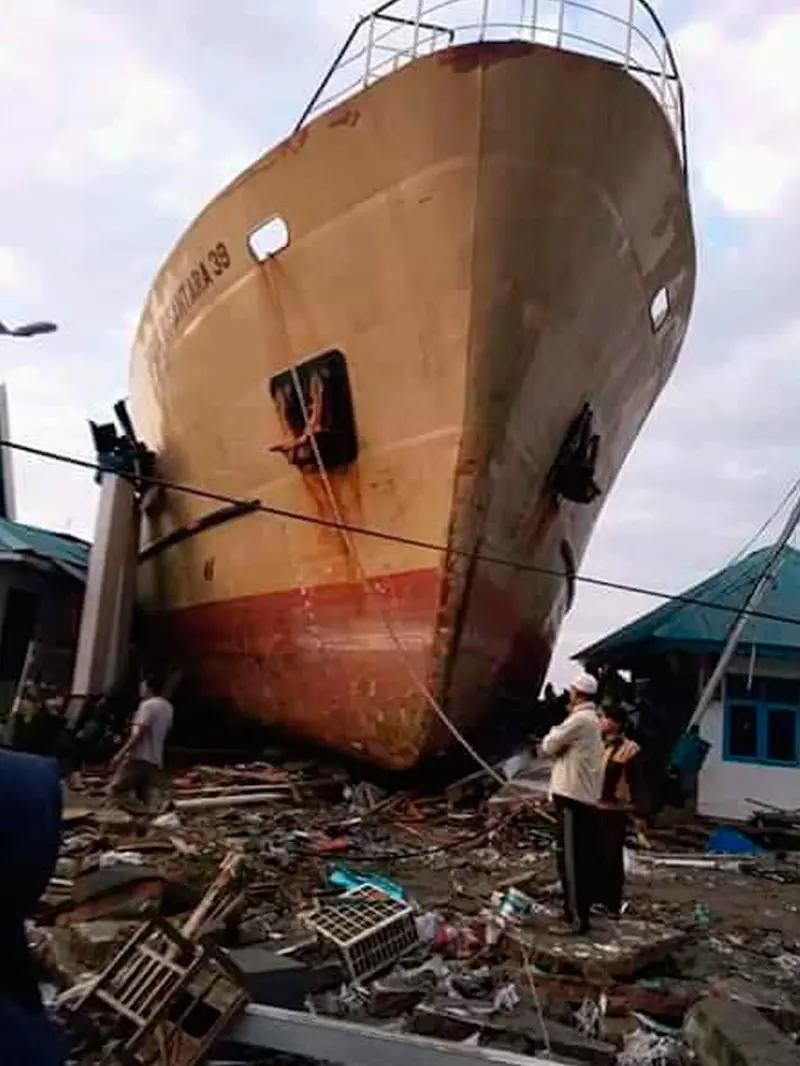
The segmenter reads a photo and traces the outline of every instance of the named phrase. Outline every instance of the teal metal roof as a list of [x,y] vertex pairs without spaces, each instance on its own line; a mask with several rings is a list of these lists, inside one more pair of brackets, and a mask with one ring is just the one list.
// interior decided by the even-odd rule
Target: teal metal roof
[[[741,607],[763,571],[774,547],[765,547],[732,564],[681,594],[686,597],[730,608],[722,610],[671,600],[578,653],[574,658],[581,661],[618,659],[632,653],[665,651],[669,650],[714,651],[723,645]],[[754,643],[760,652],[769,652],[778,657],[797,657],[800,653],[800,551],[786,547],[768,589],[755,610],[788,620],[780,621],[759,618],[751,619],[744,629],[739,647],[750,648]]]
[[6,556],[30,556],[50,562],[55,567],[84,583],[88,566],[89,544],[77,538],[0,518],[0,561]]

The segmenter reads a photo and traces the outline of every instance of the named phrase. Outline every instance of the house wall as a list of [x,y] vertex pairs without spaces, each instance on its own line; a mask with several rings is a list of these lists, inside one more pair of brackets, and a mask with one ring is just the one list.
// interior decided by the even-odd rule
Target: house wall
[[[746,801],[751,798],[786,809],[800,808],[800,767],[767,766],[759,764],[730,761],[725,758],[725,685],[720,699],[712,703],[700,725],[700,735],[712,745],[698,777],[697,810],[699,814],[722,819],[747,820],[757,808]],[[756,660],[754,673],[758,676],[800,681],[800,662],[773,662]],[[750,665],[747,660],[734,659],[728,674],[747,675]]]

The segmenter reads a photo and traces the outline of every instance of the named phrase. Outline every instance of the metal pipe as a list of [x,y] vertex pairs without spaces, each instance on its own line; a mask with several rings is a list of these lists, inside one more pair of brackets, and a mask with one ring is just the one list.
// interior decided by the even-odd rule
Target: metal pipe
[[489,12],[489,6],[490,0],[483,0],[482,12],[480,30],[480,41],[484,39],[488,22]]
[[420,34],[422,15],[423,17],[424,0],[418,0],[416,15],[414,22],[414,30],[412,48],[412,56],[416,58]]
[[635,8],[636,0],[629,0],[629,6],[627,28],[627,37],[625,51],[625,59],[624,64],[626,71],[629,67],[631,58],[635,12]]
[[187,799],[176,799],[173,804],[177,810],[206,810],[221,807],[231,807],[274,802],[287,799],[286,793],[264,791],[253,794],[243,794],[202,797]]
[[363,83],[364,88],[368,87],[369,83],[370,71],[374,42],[375,26],[375,17],[374,15],[369,18],[368,37],[366,51],[365,69]]
[[558,17],[558,22],[556,38],[556,48],[562,48],[563,40],[565,17],[565,6],[566,0],[561,0]]

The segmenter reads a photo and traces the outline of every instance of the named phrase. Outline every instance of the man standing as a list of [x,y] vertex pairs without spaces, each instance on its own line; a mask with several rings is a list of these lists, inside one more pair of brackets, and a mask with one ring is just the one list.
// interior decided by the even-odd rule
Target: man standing
[[173,706],[162,694],[161,680],[150,674],[140,684],[141,701],[134,715],[130,735],[111,763],[114,776],[111,786],[111,792],[116,798],[129,797],[127,805],[149,810],[154,786],[160,777],[164,761],[164,745],[173,721]]
[[582,936],[589,931],[590,910],[595,893],[593,887],[595,850],[596,808],[601,793],[603,766],[603,746],[598,713],[594,701],[597,691],[597,681],[589,675],[583,675],[569,688],[569,706],[566,720],[549,731],[540,745],[540,753],[554,760],[550,782],[550,794],[558,815],[558,864],[563,894],[564,919],[571,930]]
[[647,795],[639,756],[640,746],[625,735],[626,717],[624,709],[618,705],[612,705],[603,711],[601,726],[604,743],[604,772],[598,811],[598,874],[595,891],[595,902],[602,906],[610,918],[619,918],[621,911],[624,883],[624,848],[631,811],[639,818],[647,813]]

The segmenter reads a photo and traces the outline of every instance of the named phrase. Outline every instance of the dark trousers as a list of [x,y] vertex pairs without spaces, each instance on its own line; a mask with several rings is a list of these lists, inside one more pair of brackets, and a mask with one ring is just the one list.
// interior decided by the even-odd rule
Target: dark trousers
[[158,767],[144,760],[131,759],[119,770],[112,783],[111,789],[114,796],[119,799],[128,803],[132,800],[135,804],[150,808],[153,800],[154,791],[159,782],[160,776],[160,771]]
[[626,811],[599,809],[597,815],[598,875],[596,883],[595,902],[600,903],[612,914],[619,914],[622,905],[624,885],[624,849],[628,825],[628,815]]
[[562,886],[565,919],[570,923],[576,921],[582,929],[588,928],[591,907],[595,894],[596,808],[577,801],[556,795],[553,799],[558,817],[557,854],[559,874]]

